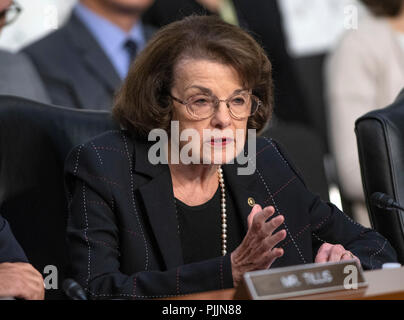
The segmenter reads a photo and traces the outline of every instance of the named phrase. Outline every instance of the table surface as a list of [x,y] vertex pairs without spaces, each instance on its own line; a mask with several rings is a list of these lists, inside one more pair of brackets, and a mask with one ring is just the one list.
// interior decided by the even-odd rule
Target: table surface
[[[365,271],[364,274],[365,278],[368,283],[368,288],[361,290],[348,290],[341,292],[334,292],[300,297],[296,297],[297,300],[326,300],[328,299],[337,300],[341,299],[346,300],[358,299],[363,300],[404,300],[404,267],[401,268],[376,270],[372,271]],[[226,289],[217,291],[205,292],[192,294],[171,299],[172,300],[233,300],[237,289]]]

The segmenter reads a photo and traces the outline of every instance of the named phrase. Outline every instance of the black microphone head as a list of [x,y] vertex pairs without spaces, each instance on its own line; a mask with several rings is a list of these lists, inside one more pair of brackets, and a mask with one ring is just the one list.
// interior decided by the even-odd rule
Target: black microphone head
[[72,279],[65,279],[62,286],[64,291],[65,291],[69,290],[72,286],[76,285],[76,281],[75,281]]
[[75,280],[71,279],[65,279],[62,286],[63,290],[68,297],[74,300],[87,300],[87,297],[83,289]]
[[372,204],[382,209],[390,209],[394,204],[394,200],[389,196],[383,193],[380,192],[376,192],[372,194],[370,199]]

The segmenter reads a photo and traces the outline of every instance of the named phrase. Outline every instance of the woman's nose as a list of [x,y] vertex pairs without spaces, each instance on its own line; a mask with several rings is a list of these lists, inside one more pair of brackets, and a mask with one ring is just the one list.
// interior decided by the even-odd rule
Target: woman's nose
[[212,119],[212,124],[214,127],[222,129],[228,127],[231,123],[231,118],[230,111],[225,101],[219,101],[219,105],[218,105],[215,113]]

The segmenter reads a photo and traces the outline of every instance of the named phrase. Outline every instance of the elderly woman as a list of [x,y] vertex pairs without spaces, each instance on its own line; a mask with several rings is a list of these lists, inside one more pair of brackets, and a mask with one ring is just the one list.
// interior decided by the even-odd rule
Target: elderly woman
[[[167,297],[194,292],[236,287],[245,272],[262,269],[309,263],[358,259],[365,269],[379,268],[385,261],[395,261],[395,252],[382,236],[351,221],[333,205],[324,203],[307,189],[299,174],[274,141],[260,138],[255,141],[256,151],[247,155],[255,164],[252,174],[239,175],[237,160],[233,161],[252,140],[246,140],[247,129],[262,130],[270,118],[272,109],[271,65],[260,46],[245,32],[216,18],[193,16],[172,24],[159,31],[135,62],[117,98],[113,114],[124,129],[108,132],[74,149],[66,161],[66,181],[70,202],[70,214],[68,230],[73,275],[84,287],[91,298],[146,298]],[[149,153],[156,143],[149,134],[156,128],[164,129],[170,137],[164,150],[168,163],[153,164]],[[192,163],[186,163],[180,155],[175,162],[175,150],[186,148],[190,140],[172,137],[191,129],[198,134],[198,140],[193,139]],[[178,123],[178,133],[171,130],[173,121]],[[214,135],[208,138],[203,133],[213,129]]]

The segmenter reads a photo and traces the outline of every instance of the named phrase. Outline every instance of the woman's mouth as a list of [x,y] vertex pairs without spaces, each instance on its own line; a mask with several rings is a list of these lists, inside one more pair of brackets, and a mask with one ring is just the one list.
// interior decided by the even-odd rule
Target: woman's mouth
[[224,146],[229,144],[233,142],[233,139],[224,137],[225,138],[213,138],[210,140],[210,144],[213,146]]

